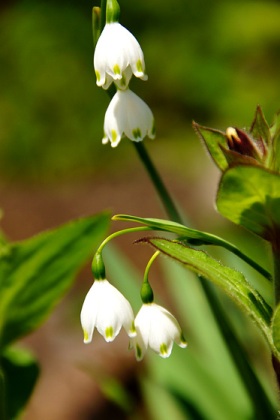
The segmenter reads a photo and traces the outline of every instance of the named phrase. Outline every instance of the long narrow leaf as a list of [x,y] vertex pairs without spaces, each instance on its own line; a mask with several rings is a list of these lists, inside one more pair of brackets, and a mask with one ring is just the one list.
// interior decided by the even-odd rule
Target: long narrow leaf
[[109,221],[108,213],[81,219],[62,226],[54,230],[45,232],[25,241],[8,246],[0,259],[0,340],[1,346],[5,346],[12,341],[33,330],[39,325],[70,286],[78,270],[93,253],[95,249],[103,238],[108,227]]
[[119,214],[112,217],[113,220],[125,221],[129,221],[143,224],[156,230],[165,231],[173,233],[184,239],[188,240],[189,243],[197,246],[202,245],[213,245],[220,246],[230,251],[242,259],[260,273],[267,279],[270,281],[273,279],[270,273],[242,252],[234,245],[227,241],[215,235],[205,232],[189,228],[181,224],[171,221],[153,218],[144,218],[128,215]]

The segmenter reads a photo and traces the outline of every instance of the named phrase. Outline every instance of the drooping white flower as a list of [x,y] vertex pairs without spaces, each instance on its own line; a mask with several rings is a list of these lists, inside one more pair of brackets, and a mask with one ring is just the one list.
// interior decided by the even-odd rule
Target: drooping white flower
[[147,80],[147,76],[145,73],[145,65],[143,52],[137,40],[127,29],[117,22],[111,22],[106,24],[97,42],[94,55],[94,67],[97,81],[97,85],[107,89],[113,81],[116,83],[119,89],[125,89],[128,85],[132,74],[141,79]]
[[84,342],[87,343],[91,342],[95,327],[107,342],[111,342],[119,333],[122,326],[123,326],[129,336],[132,337],[136,335],[134,324],[134,315],[130,304],[124,296],[112,285],[106,279],[96,280],[88,292],[84,301],[81,313],[81,322],[84,333]]
[[155,138],[154,118],[152,112],[146,103],[134,93],[130,89],[118,90],[112,99],[105,114],[104,127],[104,136],[102,140],[103,145],[110,141],[112,147],[116,147],[123,136],[127,136],[130,140],[138,142],[142,140],[146,135],[151,138]]
[[136,360],[140,361],[143,357],[148,347],[150,348],[164,358],[170,357],[174,340],[180,347],[185,348],[187,344],[183,336],[182,331],[175,317],[166,309],[152,302],[143,304],[135,319],[135,326],[137,335],[130,340],[130,347],[135,349]]

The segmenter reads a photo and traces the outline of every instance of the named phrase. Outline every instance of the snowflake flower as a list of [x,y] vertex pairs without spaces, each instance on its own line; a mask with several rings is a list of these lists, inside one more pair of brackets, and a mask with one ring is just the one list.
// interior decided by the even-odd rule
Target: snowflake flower
[[88,292],[84,301],[81,313],[81,322],[84,333],[84,342],[87,343],[91,342],[95,327],[107,342],[111,342],[119,333],[122,325],[130,337],[132,337],[136,335],[134,324],[134,315],[130,304],[124,296],[113,286],[105,279],[100,280],[96,280]]
[[183,336],[182,331],[175,317],[166,309],[152,302],[143,304],[135,319],[135,326],[137,335],[130,340],[130,347],[135,349],[136,360],[140,361],[143,357],[148,347],[150,348],[164,358],[170,357],[174,340],[180,347],[185,348],[187,344]]
[[102,86],[106,90],[114,80],[119,89],[126,89],[133,73],[137,77],[147,81],[147,76],[145,73],[145,65],[143,52],[137,40],[127,29],[117,22],[111,22],[106,24],[99,38],[95,49],[94,58],[94,67],[98,86]]
[[155,138],[154,118],[152,112],[146,103],[134,93],[128,89],[126,90],[118,90],[112,99],[106,111],[104,123],[104,137],[101,143],[105,144],[110,141],[112,147],[116,147],[124,135],[128,137],[130,140],[138,142],[143,140],[146,135],[151,138]]

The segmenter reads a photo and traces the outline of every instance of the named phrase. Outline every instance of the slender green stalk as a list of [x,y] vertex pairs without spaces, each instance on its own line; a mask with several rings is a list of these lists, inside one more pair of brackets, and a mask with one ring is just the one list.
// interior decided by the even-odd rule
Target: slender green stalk
[[143,144],[143,143],[134,142],[133,144],[138,154],[140,159],[144,165],[148,173],[159,196],[168,216],[175,222],[182,223],[182,219],[173,201],[160,176],[148,154]]
[[6,415],[5,398],[5,380],[3,371],[1,365],[0,367],[0,418],[1,420],[5,420],[7,419]]
[[96,254],[101,254],[103,249],[107,243],[119,236],[130,233],[145,231],[149,231],[154,230],[151,228],[146,226],[142,226],[140,227],[130,228],[124,229],[120,231],[115,232],[110,235],[101,243],[96,252]]

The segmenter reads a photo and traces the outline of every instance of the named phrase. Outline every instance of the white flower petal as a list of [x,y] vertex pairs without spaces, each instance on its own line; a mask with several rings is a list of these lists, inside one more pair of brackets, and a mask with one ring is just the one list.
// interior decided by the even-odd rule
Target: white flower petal
[[152,112],[145,102],[129,89],[125,90],[118,90],[112,99],[105,114],[104,125],[104,137],[102,141],[103,145],[109,141],[111,142],[112,147],[116,147],[124,135],[133,141],[142,141],[145,136],[149,136],[151,138],[155,138],[154,125],[154,118]]
[[[116,22],[106,24],[99,38],[95,49],[94,58],[94,66],[97,78],[97,85],[105,88],[109,87],[112,81],[116,81],[119,89],[125,89],[128,85],[130,79],[133,73],[136,76],[146,81],[144,56],[141,48],[135,37],[125,28],[117,22]],[[126,74],[127,68],[129,68],[129,73]]]
[[84,342],[87,343],[91,341],[94,329],[95,327],[107,342],[111,342],[118,335],[122,326],[125,328],[129,336],[133,336],[135,334],[134,323],[134,315],[131,306],[125,297],[113,286],[105,279],[95,281],[87,295],[84,302],[81,313],[81,322],[84,332]]
[[164,308],[154,303],[143,304],[135,319],[135,326],[137,335],[134,339],[130,341],[130,346],[134,347],[137,360],[141,360],[143,357],[147,348],[149,347],[163,358],[169,357],[171,353],[174,341],[182,347],[186,347],[186,343],[183,338],[181,329],[175,317],[168,311]]

